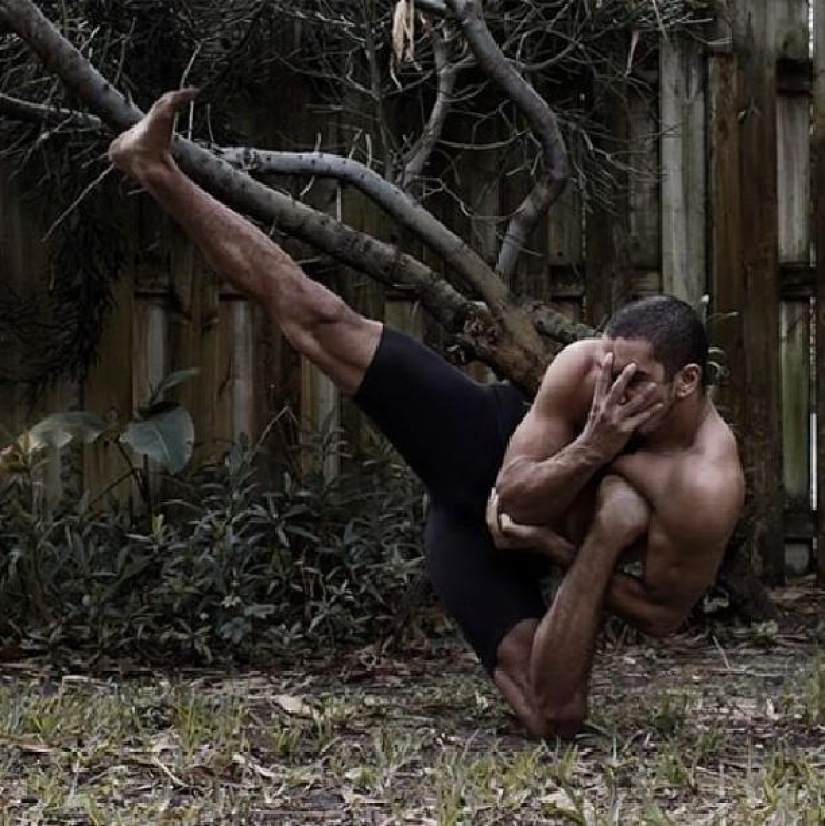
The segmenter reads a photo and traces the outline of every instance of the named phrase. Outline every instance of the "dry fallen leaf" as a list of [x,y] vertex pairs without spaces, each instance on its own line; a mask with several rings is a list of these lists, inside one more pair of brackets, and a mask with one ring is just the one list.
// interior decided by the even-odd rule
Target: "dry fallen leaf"
[[314,710],[301,698],[296,696],[285,694],[280,694],[273,698],[276,705],[289,715],[312,719],[314,716]]

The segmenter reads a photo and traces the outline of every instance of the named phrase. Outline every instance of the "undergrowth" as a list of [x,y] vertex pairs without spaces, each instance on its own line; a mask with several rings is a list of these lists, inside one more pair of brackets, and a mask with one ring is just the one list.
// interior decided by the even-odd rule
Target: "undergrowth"
[[357,461],[345,456],[342,471],[330,479],[321,470],[330,454],[346,455],[348,447],[334,434],[316,436],[309,456],[281,467],[274,484],[265,485],[256,463],[256,448],[234,447],[222,462],[205,466],[174,484],[174,496],[161,497],[152,516],[131,514],[126,507],[101,508],[87,493],[47,515],[37,505],[35,472],[21,474],[5,488],[0,506],[0,631],[7,645],[24,643],[42,648],[82,645],[110,655],[133,653],[207,661],[224,653],[243,660],[284,649],[295,641],[314,644],[370,641],[389,630],[398,601],[419,568],[423,494],[417,481],[386,446]]

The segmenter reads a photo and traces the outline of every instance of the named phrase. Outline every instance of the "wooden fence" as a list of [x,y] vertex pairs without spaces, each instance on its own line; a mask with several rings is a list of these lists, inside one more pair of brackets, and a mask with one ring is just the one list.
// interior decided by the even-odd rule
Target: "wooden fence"
[[[825,534],[822,523],[825,461],[825,382],[816,382],[815,364],[825,361],[825,252],[825,204],[825,156],[825,4],[796,0],[726,0],[705,40],[663,42],[652,97],[631,97],[615,128],[632,149],[626,201],[615,213],[584,212],[580,196],[570,188],[541,231],[540,254],[531,256],[514,280],[514,289],[552,300],[571,313],[597,325],[626,298],[665,290],[698,305],[707,295],[713,341],[723,350],[731,378],[716,397],[741,437],[753,492],[752,557],[768,581],[782,579],[789,558],[797,569],[814,569]],[[365,426],[342,407],[335,389],[313,369],[299,361],[257,309],[214,279],[171,222],[141,203],[134,207],[132,255],[117,285],[117,306],[106,328],[100,358],[83,387],[66,384],[50,390],[32,411],[23,408],[16,388],[6,387],[0,399],[0,422],[15,431],[44,411],[82,407],[125,420],[167,371],[198,365],[203,374],[177,396],[193,412],[201,457],[222,452],[243,434],[254,438],[287,401],[296,404],[305,423],[345,421],[355,428]],[[0,181],[0,266],[3,278],[20,285],[45,270],[39,228],[7,178]],[[361,310],[420,333],[424,323],[416,306],[382,292],[356,273],[321,273],[309,259],[308,272],[328,281]],[[294,113],[296,142],[318,134],[334,145],[340,124],[333,111],[315,109],[301,84],[282,84],[269,109]],[[314,204],[365,230],[385,235],[387,225],[360,195],[326,181],[312,189]],[[469,196],[490,214],[501,213],[509,198],[494,156],[476,156],[464,177],[476,188]],[[92,447],[84,460],[84,484],[95,492],[111,482],[119,471],[115,459]],[[492,255],[495,239],[490,223],[458,218],[453,222],[485,255]],[[49,486],[52,497],[60,492],[60,463],[52,463]],[[10,347],[0,356],[6,360],[25,357]],[[819,554],[818,573],[825,581],[825,553]],[[163,251],[159,258],[144,254],[150,248]]]

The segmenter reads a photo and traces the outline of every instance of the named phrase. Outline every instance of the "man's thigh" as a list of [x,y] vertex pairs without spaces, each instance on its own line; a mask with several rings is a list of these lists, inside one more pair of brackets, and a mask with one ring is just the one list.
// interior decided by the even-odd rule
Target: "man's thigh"
[[507,385],[486,385],[473,380],[433,351],[406,335],[384,328],[377,350],[354,400],[391,442],[425,485],[433,498],[463,513],[483,517],[487,497],[495,481],[509,437],[527,410],[522,394]]

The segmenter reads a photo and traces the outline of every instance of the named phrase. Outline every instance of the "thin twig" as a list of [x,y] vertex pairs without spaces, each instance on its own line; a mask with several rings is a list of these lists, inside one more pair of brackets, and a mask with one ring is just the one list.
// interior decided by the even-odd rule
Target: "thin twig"
[[110,163],[105,170],[85,188],[78,197],[59,217],[50,227],[42,239],[42,242],[47,242],[55,231],[65,220],[82,202],[94,188],[95,188],[115,169]]

